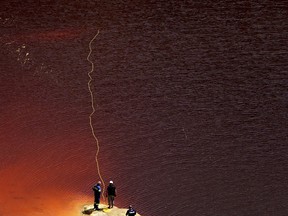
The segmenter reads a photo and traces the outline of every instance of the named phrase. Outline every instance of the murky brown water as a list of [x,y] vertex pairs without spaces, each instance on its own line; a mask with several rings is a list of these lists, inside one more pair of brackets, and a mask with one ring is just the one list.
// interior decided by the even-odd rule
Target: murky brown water
[[[95,96],[96,111],[93,117],[93,125],[100,144],[99,160],[102,174],[106,182],[113,179],[118,189],[117,205],[124,208],[131,203],[143,215],[163,216],[244,215],[287,215],[287,120],[287,37],[288,29],[286,4],[279,2],[265,1],[261,3],[238,2],[188,1],[148,1],[117,3],[65,1],[36,3],[30,2],[5,1],[1,7],[1,93],[0,174],[0,215],[37,215],[78,215],[72,203],[93,200],[91,187],[98,179],[95,162],[96,145],[91,134],[88,117],[91,112],[90,96],[87,86],[88,76],[91,66],[87,60],[89,42],[100,29],[98,37],[93,41],[91,59],[94,63],[93,84],[92,88]],[[18,207],[14,214],[9,209]]]

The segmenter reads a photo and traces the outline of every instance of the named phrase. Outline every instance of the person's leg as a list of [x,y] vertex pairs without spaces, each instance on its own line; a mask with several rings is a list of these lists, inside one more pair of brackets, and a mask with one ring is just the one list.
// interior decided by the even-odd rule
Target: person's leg
[[111,200],[111,195],[108,195],[108,208],[111,208],[112,205]]
[[96,210],[97,206],[96,204],[97,200],[96,194],[94,197],[94,210]]
[[99,210],[100,197],[95,197],[94,206],[94,210]]
[[114,203],[114,196],[111,196],[111,203],[113,209]]

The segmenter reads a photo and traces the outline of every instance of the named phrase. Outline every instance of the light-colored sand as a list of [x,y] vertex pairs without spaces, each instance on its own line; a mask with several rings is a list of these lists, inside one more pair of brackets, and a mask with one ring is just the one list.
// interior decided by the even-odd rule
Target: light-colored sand
[[[92,205],[85,205],[83,208],[83,215],[98,216],[125,216],[126,213],[128,209],[118,208],[114,206],[112,209],[108,209],[108,206],[106,205],[101,205],[100,203],[99,208],[102,210],[100,211],[92,211],[93,207],[93,203]],[[138,216],[142,216],[137,213],[136,215]],[[84,213],[86,212],[87,214]]]

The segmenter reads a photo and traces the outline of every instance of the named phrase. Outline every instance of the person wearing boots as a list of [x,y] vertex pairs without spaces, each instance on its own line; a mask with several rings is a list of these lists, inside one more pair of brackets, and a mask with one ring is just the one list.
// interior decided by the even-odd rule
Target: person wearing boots
[[100,210],[99,207],[100,202],[101,190],[101,181],[97,181],[99,182],[92,188],[94,192],[94,210]]
[[108,208],[113,208],[114,204],[114,200],[116,196],[116,188],[114,184],[113,185],[113,181],[110,181],[108,186],[107,188],[106,197],[108,197]]

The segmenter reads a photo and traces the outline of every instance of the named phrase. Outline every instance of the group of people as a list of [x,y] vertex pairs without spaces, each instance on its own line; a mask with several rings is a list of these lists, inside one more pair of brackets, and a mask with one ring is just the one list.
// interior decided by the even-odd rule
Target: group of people
[[[108,208],[113,208],[114,204],[114,200],[116,196],[116,188],[113,182],[114,181],[110,181],[106,191],[106,196],[108,199]],[[101,196],[102,191],[101,190],[101,181],[97,181],[99,182],[94,186],[92,188],[94,192],[94,210],[100,210],[99,207]],[[126,213],[126,216],[135,216],[136,214],[136,210],[133,209],[131,205],[129,205],[129,207]]]

